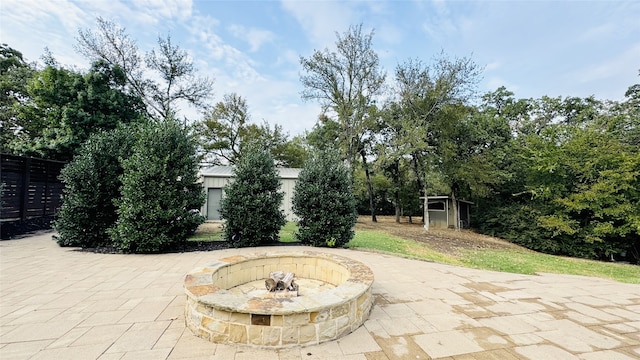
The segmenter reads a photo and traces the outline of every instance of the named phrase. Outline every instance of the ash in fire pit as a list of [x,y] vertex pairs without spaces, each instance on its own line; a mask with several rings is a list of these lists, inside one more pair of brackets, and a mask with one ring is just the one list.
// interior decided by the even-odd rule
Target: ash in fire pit
[[291,272],[278,271],[274,271],[269,273],[269,277],[265,281],[265,286],[268,292],[280,293],[284,293],[288,296],[293,297],[298,296],[298,284],[295,283],[295,274]]

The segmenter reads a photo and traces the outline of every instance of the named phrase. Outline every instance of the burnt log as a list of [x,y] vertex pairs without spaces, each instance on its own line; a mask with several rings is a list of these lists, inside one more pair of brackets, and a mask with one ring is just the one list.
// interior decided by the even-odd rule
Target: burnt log
[[283,271],[270,272],[269,277],[265,281],[265,288],[270,292],[286,290],[289,291],[298,291],[298,285],[294,282],[295,278],[295,274],[291,272],[284,273]]
[[271,278],[269,278],[265,280],[265,285],[266,289],[270,292],[275,290],[277,284],[276,281]]
[[283,289],[290,290],[292,290],[291,285],[293,283],[294,279],[294,275],[292,272],[288,272],[285,276],[281,282],[283,286]]

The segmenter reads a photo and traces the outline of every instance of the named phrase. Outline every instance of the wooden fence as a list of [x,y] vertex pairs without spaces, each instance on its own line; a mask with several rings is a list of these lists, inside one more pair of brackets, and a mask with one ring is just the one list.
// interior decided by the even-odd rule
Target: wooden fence
[[1,154],[0,169],[0,175],[2,186],[0,217],[0,222],[23,221],[53,216],[61,205],[63,186],[62,182],[58,179],[60,172],[66,163],[58,161],[39,159],[5,154]]

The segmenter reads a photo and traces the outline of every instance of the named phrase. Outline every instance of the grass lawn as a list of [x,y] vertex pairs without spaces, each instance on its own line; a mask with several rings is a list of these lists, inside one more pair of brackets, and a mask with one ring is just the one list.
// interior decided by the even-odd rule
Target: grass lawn
[[462,261],[465,265],[475,268],[526,274],[544,273],[544,272],[598,277],[611,279],[627,283],[640,284],[640,266],[618,263],[613,263],[550,255],[532,251],[512,250],[496,250],[491,249],[480,251],[467,251]]
[[640,266],[618,263],[613,263],[543,254],[522,248],[500,249],[464,250],[455,254],[448,254],[433,250],[428,244],[391,235],[383,231],[367,230],[357,230],[354,238],[348,245],[352,248],[359,248],[401,255],[407,257],[448,264],[457,265],[480,269],[524,274],[551,273],[590,276],[610,279],[627,283],[640,284]]
[[[189,238],[188,241],[223,241],[223,231],[221,223],[205,223],[200,226],[194,235]],[[297,230],[297,225],[293,222],[287,222],[283,228],[279,231],[280,241],[288,243],[297,241],[294,235]]]
[[222,229],[221,224],[217,223],[203,223],[198,229],[194,235],[187,239],[187,241],[223,241],[223,233]]
[[280,241],[280,242],[291,243],[289,242],[294,242],[298,241],[295,237],[294,235],[297,230],[297,225],[293,222],[287,222],[283,228],[282,227],[279,233]]
[[464,264],[456,258],[452,256],[435,251],[426,244],[411,240],[403,239],[399,237],[388,234],[382,231],[372,230],[357,230],[353,239],[348,243],[348,247],[353,248],[358,248],[400,255],[405,257],[431,261],[448,264],[459,265]]
[[[543,254],[518,247],[502,249],[484,248],[480,250],[464,249],[460,251],[451,252],[435,250],[428,242],[418,241],[393,235],[384,230],[384,226],[378,229],[357,229],[354,238],[346,245],[351,248],[394,254],[405,257],[441,263],[480,269],[524,274],[551,273],[579,275],[605,278],[627,283],[640,284],[640,266],[596,261]],[[219,225],[210,224],[199,229],[189,241],[222,241],[222,230]],[[296,242],[294,235],[297,230],[296,223],[288,222],[280,231],[280,242]]]

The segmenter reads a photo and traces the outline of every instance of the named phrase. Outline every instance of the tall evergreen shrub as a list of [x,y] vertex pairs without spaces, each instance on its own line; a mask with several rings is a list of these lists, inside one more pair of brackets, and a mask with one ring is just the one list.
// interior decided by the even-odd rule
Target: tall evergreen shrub
[[204,220],[198,211],[204,203],[204,193],[200,184],[196,183],[198,179],[198,161],[195,138],[177,121],[170,118],[160,123],[150,124],[141,129],[131,157],[123,162],[124,173],[122,180],[121,197],[117,202],[119,216],[112,236],[114,245],[126,252],[157,252],[181,248],[186,242],[187,237],[191,235]]
[[225,195],[222,201],[220,210],[221,218],[225,220],[225,237],[236,247],[249,247],[277,241],[279,237],[279,231],[286,222],[284,214],[280,207],[285,193],[279,191],[280,185],[279,176],[272,157],[265,149],[254,146],[248,149],[234,170],[234,180],[225,189]]
[[357,219],[355,198],[351,190],[352,182],[349,171],[341,161],[336,152],[323,151],[315,154],[305,163],[294,188],[293,205],[293,211],[299,218],[298,224],[299,228],[296,236],[302,243],[315,246],[338,247],[346,245],[354,236],[353,227]]
[[71,163],[65,166],[61,174],[61,178],[64,184],[64,190],[63,203],[53,223],[54,227],[58,234],[54,238],[60,246],[77,246],[88,248],[111,245],[108,229],[114,226],[117,218],[116,206],[113,201],[120,197],[121,176],[123,172],[121,160],[130,157],[135,139],[133,127],[122,126],[114,130],[94,134],[81,147]]

